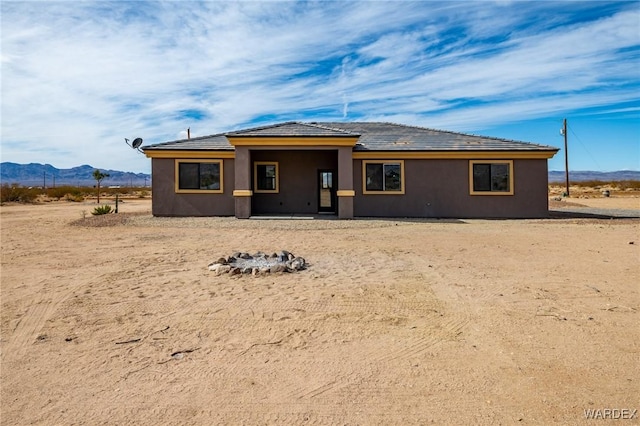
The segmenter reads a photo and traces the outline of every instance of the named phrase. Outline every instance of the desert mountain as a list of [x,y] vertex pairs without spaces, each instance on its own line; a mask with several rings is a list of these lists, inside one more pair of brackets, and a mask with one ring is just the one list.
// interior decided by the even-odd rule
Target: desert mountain
[[[9,162],[2,162],[0,165],[0,181],[4,184],[19,184],[25,186],[44,186],[48,187],[65,185],[82,186],[93,186],[96,182],[93,178],[92,173],[97,168],[89,165],[83,165],[67,169],[59,169],[49,164],[41,164],[37,163],[25,164],[20,164]],[[107,186],[136,186],[140,187],[151,184],[150,175],[142,173],[125,172],[121,171],[100,169],[101,172],[111,175],[102,181],[102,185]]]

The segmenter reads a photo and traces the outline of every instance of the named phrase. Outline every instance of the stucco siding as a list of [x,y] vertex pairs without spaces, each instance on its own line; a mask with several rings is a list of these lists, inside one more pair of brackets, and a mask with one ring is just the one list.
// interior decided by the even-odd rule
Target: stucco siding
[[152,174],[153,178],[152,195],[152,212],[154,216],[232,216],[235,212],[235,207],[233,195],[234,185],[234,160],[230,159],[223,160],[223,194],[217,194],[206,193],[200,194],[184,194],[175,192],[175,159],[153,158],[152,163]]
[[[469,160],[434,160],[404,160],[405,193],[401,195],[362,194],[362,160],[353,160],[353,181],[356,195],[353,199],[354,216],[391,217],[476,218],[533,218],[548,216],[547,161],[543,159],[513,160],[513,175],[514,195],[470,195],[469,180]],[[337,150],[256,150],[251,152],[251,172],[253,180],[253,162],[258,161],[278,161],[279,192],[274,194],[254,193],[251,199],[251,214],[314,214],[318,212],[318,169],[338,170],[338,159]],[[153,184],[153,198],[152,207],[154,216],[232,216],[236,213],[233,194],[234,186],[234,159],[225,159],[223,163],[223,194],[181,194],[175,192],[175,159],[154,158],[152,162]]]
[[404,165],[405,193],[401,195],[363,195],[362,178],[362,161],[354,159],[354,185],[356,192],[354,203],[354,216],[391,217],[494,218],[527,218],[544,217],[548,215],[547,175],[547,161],[543,159],[521,160],[514,160],[512,173],[514,177],[514,195],[470,195],[469,180],[469,160],[405,160]]

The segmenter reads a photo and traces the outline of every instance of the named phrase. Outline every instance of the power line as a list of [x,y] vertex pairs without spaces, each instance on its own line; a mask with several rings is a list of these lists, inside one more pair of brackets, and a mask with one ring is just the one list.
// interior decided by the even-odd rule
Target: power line
[[595,158],[587,148],[586,146],[579,137],[573,130],[569,125],[568,127],[572,134],[578,141],[581,145],[582,147],[593,161],[598,169],[602,170],[602,168]]

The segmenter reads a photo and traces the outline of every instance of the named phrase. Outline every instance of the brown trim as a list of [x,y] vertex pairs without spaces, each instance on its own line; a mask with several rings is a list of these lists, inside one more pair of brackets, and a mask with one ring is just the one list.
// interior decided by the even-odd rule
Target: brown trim
[[233,196],[236,197],[250,197],[253,195],[253,191],[249,190],[234,190],[233,192]]
[[355,191],[353,190],[338,190],[335,194],[339,197],[354,197],[355,195]]

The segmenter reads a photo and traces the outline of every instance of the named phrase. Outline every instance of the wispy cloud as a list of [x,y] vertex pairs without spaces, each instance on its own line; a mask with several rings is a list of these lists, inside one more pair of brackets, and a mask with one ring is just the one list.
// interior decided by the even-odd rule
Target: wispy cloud
[[639,33],[640,9],[637,2],[358,2],[30,2],[2,1],[2,161],[49,162],[59,167],[88,163],[99,167],[148,171],[148,160],[127,149],[123,139],[141,136],[149,143],[181,138],[188,126],[195,136],[281,119],[384,120],[465,131],[480,130],[494,125],[592,108],[624,109],[619,105],[638,100]]

